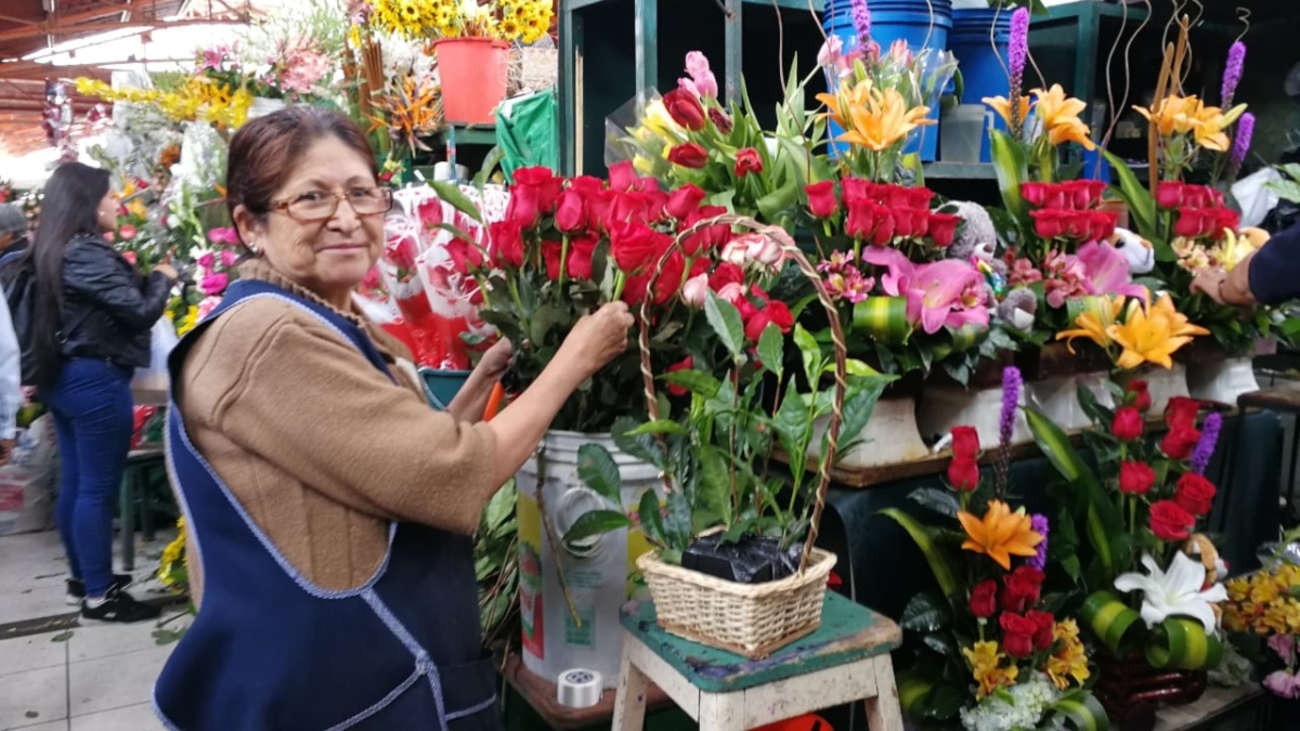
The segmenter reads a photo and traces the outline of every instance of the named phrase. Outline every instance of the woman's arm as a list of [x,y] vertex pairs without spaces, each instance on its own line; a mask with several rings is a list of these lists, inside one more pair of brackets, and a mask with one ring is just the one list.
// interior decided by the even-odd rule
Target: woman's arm
[[509,341],[502,339],[487,350],[447,408],[448,413],[463,421],[477,422],[481,419],[493,388],[507,368],[513,351]]
[[174,279],[159,271],[151,272],[141,287],[137,274],[122,262],[113,250],[97,243],[82,242],[69,245],[65,258],[63,279],[65,287],[109,311],[114,318],[136,331],[147,330],[161,317],[166,305]]

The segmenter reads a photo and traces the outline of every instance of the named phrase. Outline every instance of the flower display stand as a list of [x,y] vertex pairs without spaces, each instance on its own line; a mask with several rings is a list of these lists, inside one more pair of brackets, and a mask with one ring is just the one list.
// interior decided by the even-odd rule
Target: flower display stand
[[[866,427],[861,434],[859,443],[844,453],[838,464],[839,470],[860,470],[912,462],[925,459],[931,451],[922,440],[917,420],[917,402],[911,395],[879,399]],[[810,454],[816,455],[821,441],[819,437],[813,440]]]
[[1148,391],[1152,400],[1150,414],[1163,414],[1167,407],[1170,399],[1174,397],[1189,397],[1187,368],[1181,363],[1175,361],[1171,369],[1150,366],[1127,372],[1118,377],[1121,382],[1126,383],[1133,380],[1145,380],[1148,384]]
[[[999,443],[1000,415],[1002,403],[1002,390],[1001,386],[968,390],[954,386],[929,386],[923,394],[917,410],[917,422],[921,433],[927,437],[947,434],[955,425],[973,425],[978,432],[980,443],[988,447]],[[1028,444],[1033,438],[1022,411],[1016,411],[1010,444]],[[1019,405],[1026,406],[1025,393],[1022,390]]]
[[622,608],[623,657],[612,727],[617,731],[641,730],[651,683],[660,688],[705,731],[741,731],[844,703],[863,701],[871,731],[902,731],[903,727],[890,652],[901,645],[901,630],[892,620],[833,592],[825,594],[822,624],[817,631],[758,662],[673,636],[659,627],[652,602],[630,602]]
[[1220,404],[1235,405],[1241,395],[1261,390],[1255,377],[1252,358],[1248,357],[1222,357],[1189,362],[1186,366],[1187,389],[1191,396],[1196,399]]

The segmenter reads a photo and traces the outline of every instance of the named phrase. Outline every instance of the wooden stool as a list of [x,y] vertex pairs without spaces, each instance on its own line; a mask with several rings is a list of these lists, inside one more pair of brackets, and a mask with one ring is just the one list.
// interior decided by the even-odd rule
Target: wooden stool
[[672,636],[659,627],[651,601],[631,602],[623,607],[620,620],[625,628],[620,682],[616,697],[612,728],[616,731],[640,731],[643,727],[648,684],[655,683],[705,731],[741,731],[853,701],[864,700],[871,731],[902,731],[903,726],[890,653],[901,644],[901,630],[893,621],[834,592],[827,592],[820,629],[758,661]]

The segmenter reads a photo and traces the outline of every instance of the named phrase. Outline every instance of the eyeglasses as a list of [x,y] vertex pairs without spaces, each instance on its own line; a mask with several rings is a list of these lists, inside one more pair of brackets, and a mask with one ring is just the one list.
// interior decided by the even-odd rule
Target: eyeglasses
[[302,223],[318,222],[330,219],[335,215],[340,201],[346,200],[357,216],[368,216],[386,213],[393,207],[392,189],[380,187],[354,187],[342,192],[322,191],[318,190],[308,191],[291,198],[272,202],[270,208],[277,211],[282,210],[291,218]]

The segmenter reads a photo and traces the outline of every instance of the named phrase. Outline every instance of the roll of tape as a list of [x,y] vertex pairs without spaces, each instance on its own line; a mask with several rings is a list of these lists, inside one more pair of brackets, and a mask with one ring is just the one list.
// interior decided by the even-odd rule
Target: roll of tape
[[587,708],[598,704],[601,698],[602,690],[602,676],[598,671],[576,668],[561,672],[557,679],[557,702],[564,706],[574,708]]

